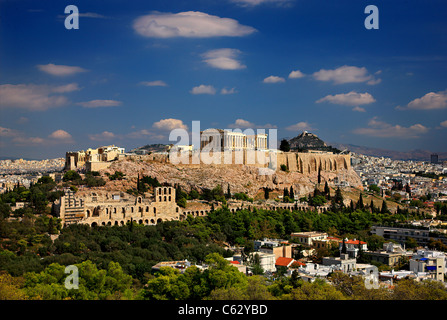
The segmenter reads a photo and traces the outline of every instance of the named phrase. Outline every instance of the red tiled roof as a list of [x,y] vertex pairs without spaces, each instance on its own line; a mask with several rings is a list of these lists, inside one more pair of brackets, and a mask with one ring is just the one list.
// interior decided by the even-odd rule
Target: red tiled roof
[[286,267],[290,265],[294,260],[295,259],[283,257],[279,257],[276,261],[275,265],[280,266],[284,266]]
[[306,264],[300,261],[294,261],[292,264],[292,266],[297,267],[302,266],[306,266]]
[[355,240],[349,240],[344,242],[347,244],[365,244],[367,243],[359,240],[357,240],[353,241]]

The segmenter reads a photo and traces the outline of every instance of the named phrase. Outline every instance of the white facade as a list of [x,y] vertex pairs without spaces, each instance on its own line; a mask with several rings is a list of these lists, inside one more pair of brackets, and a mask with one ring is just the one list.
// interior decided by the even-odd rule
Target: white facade
[[442,252],[421,249],[418,250],[416,255],[414,255],[410,261],[410,265],[409,270],[417,273],[421,273],[426,272],[430,275],[431,279],[444,282],[444,276],[446,272],[446,255]]

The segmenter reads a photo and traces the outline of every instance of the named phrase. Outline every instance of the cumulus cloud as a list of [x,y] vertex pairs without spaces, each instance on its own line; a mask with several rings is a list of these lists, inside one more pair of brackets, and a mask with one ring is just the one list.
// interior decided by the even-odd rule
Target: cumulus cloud
[[441,91],[436,93],[434,92],[430,92],[424,95],[423,97],[412,100],[406,107],[402,107],[398,106],[396,109],[404,110],[408,109],[419,110],[436,110],[443,109],[447,108],[447,90],[445,91]]
[[260,125],[256,125],[255,123],[242,119],[236,119],[234,123],[228,125],[228,128],[235,129],[246,129],[250,128],[255,129],[267,129],[276,128],[276,126],[271,124]]
[[40,137],[28,136],[25,132],[13,129],[5,128],[0,126],[0,137],[4,138],[9,140],[9,144],[19,146],[26,146],[47,145],[63,143],[73,143],[72,137],[69,133],[63,130],[57,130],[52,133],[47,137],[50,139],[45,139]]
[[85,72],[89,71],[85,69],[77,66],[57,65],[50,63],[46,65],[36,65],[39,70],[44,72],[55,76],[68,76],[84,72]]
[[281,77],[277,76],[274,76],[272,75],[268,77],[263,80],[263,83],[280,83],[285,82],[285,79]]
[[117,137],[114,133],[107,131],[103,131],[102,133],[96,134],[92,134],[88,135],[90,140],[95,141],[104,141],[111,140],[117,138]]
[[290,6],[293,2],[295,0],[230,0],[230,1],[239,5],[243,7],[254,7],[260,5],[266,4],[270,4],[280,6]]
[[164,87],[168,86],[164,81],[160,80],[157,80],[153,81],[143,81],[139,83],[140,85],[147,86],[159,86]]
[[376,79],[373,75],[369,74],[366,68],[364,67],[359,68],[359,67],[345,65],[336,69],[330,70],[323,69],[313,74],[314,79],[321,81],[331,81],[336,84],[353,83],[357,83],[366,82],[371,85],[375,84],[380,83],[380,79]]
[[247,67],[244,65],[237,59],[241,52],[240,50],[228,48],[222,48],[224,49],[219,49],[211,50],[206,52],[201,56],[204,58],[204,62],[210,66],[215,68],[227,70],[232,70],[243,69]]
[[112,107],[119,106],[123,103],[121,101],[113,100],[90,100],[92,101],[80,102],[76,104],[86,108],[108,107]]
[[60,129],[55,131],[49,135],[49,138],[60,140],[71,140],[72,138],[72,136],[67,132],[63,130]]
[[304,76],[306,75],[299,70],[295,70],[297,71],[292,71],[289,75],[288,77],[291,79],[294,79],[306,77]]
[[16,137],[21,134],[16,130],[3,127],[0,127],[0,137]]
[[248,36],[257,30],[248,26],[242,25],[236,20],[229,18],[224,18],[200,12],[188,11],[189,12],[171,13],[154,13],[136,18],[133,24],[134,30],[139,34],[146,37],[163,38],[181,37],[190,38],[203,38],[228,36],[235,37]]
[[166,119],[161,119],[160,121],[153,123],[152,128],[163,131],[171,131],[175,129],[183,129],[187,130],[189,128],[182,121],[182,120],[177,119],[170,118]]
[[67,86],[53,87],[44,85],[24,84],[19,84],[15,85],[11,84],[0,85],[0,108],[17,108],[36,111],[43,111],[50,108],[59,107],[67,104],[68,100],[65,96],[60,95],[56,95],[53,93],[67,92],[72,91],[75,89],[79,89],[76,84],[65,85]]
[[34,137],[18,136],[12,140],[16,145],[21,146],[30,146],[41,145],[45,143],[46,142],[45,139],[38,137]]
[[[362,93],[358,93],[352,90],[351,92],[344,94],[329,95],[316,101],[316,103],[328,102],[335,104],[351,106],[358,106],[372,103],[376,101],[371,94],[367,93],[368,92]],[[355,110],[358,111],[360,110]]]
[[288,131],[295,131],[293,132],[300,131],[305,131],[316,130],[307,122],[302,121],[295,124],[289,126],[285,128]]
[[427,133],[430,129],[420,124],[415,124],[408,127],[404,127],[399,125],[394,125],[381,121],[377,117],[373,117],[369,122],[367,128],[359,128],[354,130],[353,133],[356,134],[365,135],[375,137],[387,138],[391,137],[396,138],[417,138],[421,135]]
[[203,85],[203,84],[198,86],[191,88],[193,89],[189,92],[192,94],[209,94],[213,95],[216,93],[216,89],[211,85]]
[[70,84],[54,87],[52,90],[52,92],[59,93],[65,93],[70,92],[82,90],[80,89],[77,83],[70,83]]
[[153,123],[151,129],[143,129],[134,131],[124,136],[131,139],[145,139],[145,140],[149,139],[153,141],[159,141],[168,139],[168,133],[175,129],[181,129],[188,130],[188,126],[184,124],[182,120],[170,118],[162,119],[158,121]]
[[220,93],[224,95],[234,94],[237,93],[236,89],[234,88],[229,89],[225,88],[222,88]]

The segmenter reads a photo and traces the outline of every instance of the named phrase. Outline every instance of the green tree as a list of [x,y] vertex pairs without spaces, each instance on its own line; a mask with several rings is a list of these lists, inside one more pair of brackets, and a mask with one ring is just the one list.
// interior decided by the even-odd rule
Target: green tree
[[284,139],[282,139],[280,143],[280,145],[279,149],[284,152],[289,152],[291,148],[289,143],[288,140]]
[[72,170],[68,170],[64,175],[63,177],[63,181],[68,182],[66,181],[70,181],[81,180],[81,176],[76,171]]

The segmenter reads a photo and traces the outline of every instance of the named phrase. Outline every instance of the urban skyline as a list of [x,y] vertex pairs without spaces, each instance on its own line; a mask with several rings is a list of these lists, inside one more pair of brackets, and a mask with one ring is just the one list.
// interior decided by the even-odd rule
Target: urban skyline
[[[325,141],[404,151],[425,148],[435,153],[445,152],[445,140],[447,136],[447,81],[446,8],[442,1],[374,2],[343,1],[335,3],[286,0],[167,1],[123,1],[62,3],[53,1],[39,3],[24,1],[0,2],[2,17],[0,24],[1,49],[0,116],[0,152],[2,156],[38,159],[62,157],[67,150],[81,150],[89,146],[114,144],[130,149],[152,143],[173,143],[168,140],[169,132],[175,128],[191,129],[191,121],[200,120],[202,128],[278,128],[278,138],[295,136],[305,130],[315,133]],[[364,26],[365,8],[370,3],[379,8],[379,30],[367,30]],[[79,8],[79,30],[67,30],[64,25],[66,6],[71,4]]]

